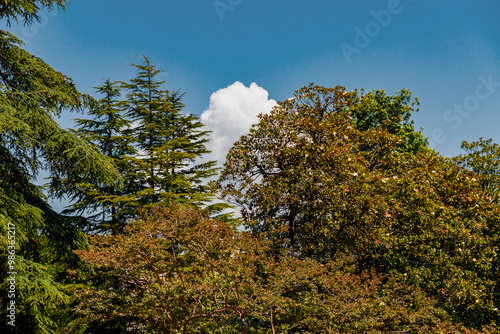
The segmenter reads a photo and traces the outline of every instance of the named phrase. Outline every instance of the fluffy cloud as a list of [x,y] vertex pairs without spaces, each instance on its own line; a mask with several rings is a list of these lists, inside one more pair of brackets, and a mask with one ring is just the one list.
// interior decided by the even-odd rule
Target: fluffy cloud
[[249,87],[245,87],[242,83],[237,81],[226,88],[220,89],[212,94],[210,100],[209,108],[202,113],[201,118],[202,123],[205,124],[205,129],[212,131],[211,136],[211,141],[207,146],[212,152],[208,158],[211,160],[217,160],[220,167],[224,163],[225,157],[235,141],[248,132],[252,124],[258,121],[257,115],[263,113],[269,113],[276,104],[275,100],[269,98],[269,94],[266,90],[253,83]]

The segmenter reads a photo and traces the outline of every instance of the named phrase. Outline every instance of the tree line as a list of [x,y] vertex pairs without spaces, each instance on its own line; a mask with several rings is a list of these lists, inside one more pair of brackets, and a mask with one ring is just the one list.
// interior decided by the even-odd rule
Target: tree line
[[[209,152],[205,146],[210,137],[197,115],[183,113],[183,92],[164,89],[158,75],[161,71],[144,56],[142,64],[133,64],[137,74],[127,82],[105,80],[96,89],[98,99],[78,91],[73,81],[21,47],[23,42],[7,31],[0,31],[0,244],[3,250],[0,260],[0,330],[4,333],[433,333],[498,333],[500,284],[498,249],[500,238],[500,147],[489,139],[463,143],[464,154],[450,159],[432,150],[411,119],[420,102],[406,89],[389,96],[383,91],[347,90],[343,87],[304,86],[264,116],[232,146],[220,171],[215,161],[199,162]],[[24,0],[0,3],[0,18],[33,24],[42,8],[64,10],[67,0]],[[88,116],[77,120],[77,129],[62,129],[55,120],[64,111],[84,111]],[[71,204],[60,214],[49,205],[49,197],[65,199]],[[46,191],[36,181],[42,170],[50,173]],[[239,218],[223,212],[230,207],[240,212]],[[207,184],[208,178],[218,175],[218,179]]]

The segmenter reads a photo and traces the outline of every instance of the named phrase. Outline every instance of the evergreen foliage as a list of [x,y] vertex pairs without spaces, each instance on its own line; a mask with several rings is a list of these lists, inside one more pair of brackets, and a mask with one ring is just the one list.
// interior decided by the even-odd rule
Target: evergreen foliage
[[[131,172],[129,156],[136,154],[136,150],[133,145],[135,138],[125,135],[132,122],[124,116],[124,102],[119,99],[121,92],[120,82],[111,82],[108,78],[102,85],[96,88],[97,92],[103,96],[96,105],[89,109],[88,114],[93,119],[77,119],[78,129],[76,133],[100,150],[104,155],[110,158],[123,178],[123,183],[119,185],[109,185],[101,186],[94,182],[86,183],[81,178],[75,179],[67,179],[63,182],[68,185],[66,193],[73,205],[64,212],[86,214],[87,230],[96,233],[110,231],[114,234],[119,233],[127,219],[133,216],[133,209],[127,206],[129,202],[135,200],[134,190],[135,186],[134,178],[129,175]],[[129,197],[130,201],[124,200]]]
[[21,17],[25,25],[29,25],[35,22],[39,22],[40,20],[39,12],[43,7],[49,10],[58,9],[66,9],[66,5],[70,3],[66,0],[14,0],[16,1],[8,0],[0,1],[0,19],[6,19],[9,25],[12,19],[18,22],[18,18]]
[[[202,182],[216,173],[215,162],[197,163],[207,152],[208,135],[197,116],[183,113],[183,93],[164,89],[158,75],[162,72],[146,58],[129,82],[104,81],[97,89],[100,101],[78,91],[72,80],[22,48],[21,40],[0,29],[0,288],[0,333],[8,333],[368,333],[498,333],[500,320],[500,205],[500,147],[490,139],[461,144],[466,153],[450,160],[429,149],[420,131],[416,131],[411,116],[420,104],[407,89],[388,96],[383,90],[347,92],[344,87],[327,88],[310,84],[276,107],[270,114],[259,116],[259,122],[231,148],[218,181],[209,188]],[[67,0],[0,0],[0,19],[22,21],[26,26],[40,20],[40,9],[66,9]],[[211,203],[215,197],[210,188],[241,208],[242,220],[226,222],[208,216],[228,206]],[[69,199],[73,203],[61,215],[51,208],[43,188],[37,181],[43,171],[49,173],[51,196]],[[79,119],[77,131],[62,129],[55,120],[63,111],[88,111],[91,119]],[[15,319],[9,309],[14,304]]]
[[138,205],[147,207],[160,202],[175,202],[198,206],[212,199],[212,195],[208,193],[202,184],[203,180],[215,174],[215,160],[201,164],[194,164],[199,157],[209,152],[205,147],[208,132],[201,130],[202,126],[198,116],[183,114],[182,94],[178,92],[160,89],[164,81],[157,81],[156,77],[161,72],[144,56],[144,63],[140,65],[132,64],[137,70],[137,76],[122,86],[128,91],[126,102],[128,117],[136,124],[130,131],[129,136],[136,138],[137,155],[129,157],[130,164],[135,168],[135,183],[140,187],[137,192]]
[[[75,268],[77,260],[71,250],[83,246],[84,240],[76,225],[75,219],[58,214],[51,209],[41,187],[35,183],[41,169],[48,171],[56,184],[63,179],[78,175],[84,178],[91,178],[102,184],[114,183],[119,177],[110,161],[93,147],[69,131],[61,129],[54,118],[64,110],[79,110],[94,103],[92,98],[77,91],[71,79],[56,71],[42,60],[22,49],[22,42],[10,33],[0,30],[0,221],[2,256],[0,260],[0,275],[1,283],[0,302],[1,332],[34,333],[53,333],[58,327],[54,320],[60,308],[70,299],[63,291],[61,276],[67,268]],[[0,18],[11,19],[21,15],[27,25],[36,20],[39,7],[63,6],[64,1],[3,1],[0,5]],[[15,300],[16,313],[15,328],[7,324],[7,305]],[[15,278],[16,284],[15,298],[8,297],[10,284],[7,278]],[[14,268],[8,261],[15,253]]]
[[[88,219],[94,232],[108,232],[118,234],[123,230],[128,220],[137,216],[137,210],[141,207],[148,208],[155,204],[176,202],[189,206],[202,206],[214,198],[202,181],[216,173],[214,160],[197,165],[197,160],[209,151],[205,148],[208,132],[201,130],[202,125],[197,116],[183,113],[182,93],[162,89],[163,81],[157,81],[156,76],[161,73],[145,56],[143,65],[133,65],[137,70],[137,76],[126,83],[111,82],[108,80],[96,90],[104,97],[88,113],[94,118],[77,120],[79,127],[76,133],[99,149],[105,155],[113,160],[125,182],[120,186],[102,186],[92,181],[87,183],[76,177],[64,180],[64,193],[72,195],[71,199],[74,203],[66,212],[90,213]],[[209,210],[215,211],[226,206],[222,204],[213,204],[208,206]],[[119,99],[123,91],[127,92],[125,99]]]

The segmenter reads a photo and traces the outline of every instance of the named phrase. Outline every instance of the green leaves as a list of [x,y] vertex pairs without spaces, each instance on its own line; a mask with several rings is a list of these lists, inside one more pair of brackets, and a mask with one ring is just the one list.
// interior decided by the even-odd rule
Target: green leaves
[[133,65],[137,70],[137,76],[122,86],[128,91],[125,103],[128,117],[137,125],[128,131],[128,135],[137,139],[134,144],[138,154],[128,157],[134,170],[135,181],[138,186],[139,202],[147,207],[159,202],[176,202],[199,206],[213,198],[201,184],[202,180],[215,174],[215,162],[211,161],[203,164],[196,164],[197,159],[209,151],[205,147],[207,132],[200,130],[202,125],[196,115],[186,115],[181,112],[183,106],[182,99],[183,95],[177,91],[160,90],[163,81],[156,81],[155,77],[161,72],[144,57],[144,65]]
[[19,17],[21,17],[25,25],[29,25],[35,22],[39,22],[40,18],[38,14],[41,9],[44,8],[51,10],[55,8],[60,9],[65,9],[65,5],[70,3],[66,0],[19,0],[13,1],[5,0],[0,3],[0,19],[6,19],[9,24],[11,19],[13,19],[17,22]]
[[[106,81],[95,89],[103,96],[89,112],[93,119],[78,119],[80,127],[76,133],[97,148],[105,155],[112,160],[123,180],[123,184],[111,184],[98,182],[76,175],[71,175],[58,184],[61,194],[69,195],[74,203],[66,212],[88,213],[88,231],[101,232],[121,233],[128,219],[136,217],[138,207],[148,208],[160,203],[181,203],[185,205],[201,206],[211,201],[214,197],[202,183],[205,179],[215,174],[215,161],[198,163],[201,156],[209,151],[205,148],[208,132],[201,130],[202,125],[197,116],[183,113],[182,94],[177,91],[161,90],[162,81],[156,81],[156,76],[161,72],[144,56],[144,65],[133,65],[137,70],[137,75],[127,83]],[[207,209],[221,210],[228,206],[218,204]],[[125,99],[121,99],[122,92],[126,93]],[[80,152],[87,158],[87,152]]]
[[422,295],[419,290],[372,273],[357,275],[339,269],[348,266],[348,262],[329,262],[324,265],[310,259],[300,259],[287,251],[272,257],[268,243],[223,222],[211,220],[193,209],[181,209],[176,205],[168,207],[153,207],[143,218],[132,222],[120,236],[97,236],[92,238],[93,247],[89,250],[77,252],[83,260],[94,268],[96,274],[89,279],[102,284],[97,288],[83,288],[78,292],[79,302],[74,311],[97,328],[111,321],[129,326],[135,325],[144,330],[179,333],[216,333],[222,330],[226,333],[252,332],[263,333],[273,330],[277,333],[311,332],[324,333],[366,332],[381,333],[389,331],[415,330],[421,333],[432,333],[438,321],[432,301]]
[[[60,309],[69,299],[62,291],[61,277],[69,266],[76,266],[75,257],[71,250],[82,245],[82,236],[75,226],[79,223],[77,218],[68,218],[53,211],[48,204],[41,187],[34,184],[41,170],[51,173],[53,189],[60,191],[54,194],[62,196],[63,183],[65,179],[93,180],[100,184],[112,184],[119,177],[112,163],[88,143],[69,131],[60,128],[54,118],[64,110],[79,110],[93,105],[93,98],[77,91],[71,79],[56,71],[42,60],[22,49],[20,40],[6,32],[0,30],[0,229],[5,232],[9,226],[15,226],[16,236],[16,269],[20,296],[16,300],[19,318],[17,332],[53,333],[57,327],[53,321]],[[37,18],[39,7],[63,6],[66,1],[2,1],[0,5],[0,17],[11,19],[20,14],[27,25]],[[7,289],[2,289],[0,300],[2,307],[1,316],[6,319]],[[0,262],[2,282],[6,281],[7,259],[5,255]],[[5,249],[7,240],[2,236],[0,244]],[[7,324],[3,321],[0,331],[7,331]]]
[[429,295],[440,301],[440,306],[458,321],[463,321],[469,326],[478,327],[498,321],[497,307],[498,282],[497,269],[499,208],[491,201],[497,181],[491,178],[494,173],[496,147],[487,141],[473,146],[475,152],[462,160],[468,166],[481,171],[491,179],[467,171],[428,149],[419,132],[414,132],[410,116],[413,105],[406,90],[390,98],[382,90],[358,96],[357,92],[345,92],[344,87],[326,88],[309,85],[296,92],[293,98],[283,102],[268,115],[261,116],[259,123],[237,142],[230,151],[217,185],[222,196],[240,206],[245,226],[258,235],[270,240],[272,249],[277,252],[284,248],[323,262],[345,256],[355,259],[360,273],[369,270],[394,275],[402,282],[420,287]]
[[[73,204],[64,213],[86,213],[88,222],[87,231],[102,232],[110,230],[114,233],[118,233],[123,227],[124,222],[130,214],[129,206],[122,198],[130,194],[133,188],[133,179],[128,178],[128,172],[131,167],[126,156],[137,153],[133,145],[134,139],[125,133],[132,123],[123,115],[124,109],[124,102],[119,100],[121,93],[119,83],[111,82],[108,78],[102,85],[96,88],[97,92],[102,94],[102,98],[98,102],[89,112],[93,119],[78,119],[77,124],[81,126],[75,133],[81,137],[82,142],[93,144],[94,149],[112,160],[114,167],[120,176],[115,183],[98,183],[96,178],[86,178],[81,175],[73,175],[63,180],[60,189],[60,193],[69,197]],[[79,161],[87,163],[88,153],[81,151],[79,155]]]
[[498,204],[500,197],[500,147],[497,143],[492,143],[492,139],[486,140],[480,137],[478,141],[469,143],[465,141],[461,144],[466,153],[452,159],[460,165],[472,171],[477,174],[479,184],[490,200]]
[[[296,92],[295,97],[279,104],[269,115],[263,115],[259,123],[253,127],[249,134],[241,138],[231,150],[218,184],[224,197],[242,206],[242,213],[249,226],[255,231],[266,232],[279,242],[289,241],[290,246],[305,250],[307,255],[320,254],[328,259],[339,248],[339,243],[325,238],[325,231],[344,233],[348,225],[367,220],[366,213],[375,212],[383,213],[387,210],[369,210],[371,200],[354,202],[358,194],[378,193],[371,177],[382,178],[384,174],[390,174],[395,159],[394,152],[400,138],[383,131],[380,126],[360,131],[351,112],[356,96],[356,92],[345,92],[343,87],[329,88],[310,86]],[[338,219],[344,212],[350,218]],[[284,225],[288,231],[288,236],[284,238]],[[346,240],[339,235],[337,240]]]
[[53,117],[59,115],[63,109],[80,110],[85,106],[91,106],[93,102],[92,98],[77,91],[69,78],[54,70],[40,59],[36,58],[14,44],[20,42],[7,32],[0,32],[0,70],[2,74],[0,78],[0,100],[2,111],[0,118],[1,144],[9,149],[33,177],[38,173],[39,168],[45,168],[51,170],[53,178],[58,179],[71,173],[71,166],[76,164],[79,168],[78,173],[87,172],[89,176],[103,183],[112,181],[116,176],[113,166],[98,153],[90,149],[89,145],[79,140],[77,136],[67,131],[61,129]]

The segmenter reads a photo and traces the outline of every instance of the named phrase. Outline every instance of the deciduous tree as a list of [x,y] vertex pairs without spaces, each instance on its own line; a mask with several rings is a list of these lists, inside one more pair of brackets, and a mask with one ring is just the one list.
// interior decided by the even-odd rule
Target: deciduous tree
[[[388,101],[398,101],[397,97],[379,100],[380,94],[358,96],[358,92],[346,92],[343,87],[329,88],[310,86],[297,91],[293,98],[280,103],[269,115],[260,115],[260,121],[232,147],[217,185],[224,197],[240,206],[245,226],[256,235],[264,235],[276,250],[284,248],[321,261],[334,260],[340,256],[355,259],[360,271],[373,269],[382,274],[395,274],[400,281],[417,286],[440,301],[440,305],[458,320],[475,327],[498,322],[499,314],[497,259],[499,239],[500,208],[490,201],[473,174],[422,146],[415,147],[415,138],[420,142],[420,134],[411,134],[411,129],[399,124],[402,119],[378,115],[388,113]],[[374,115],[369,114],[369,106],[374,109]],[[364,112],[359,114],[360,102]]]
[[500,146],[492,141],[492,139],[485,140],[485,139],[479,137],[479,141],[471,142],[464,141],[461,146],[467,153],[454,158],[454,160],[460,165],[472,171],[477,174],[481,188],[489,195],[490,199],[496,203],[499,203],[500,199]]
[[276,257],[271,255],[267,242],[258,239],[228,223],[212,220],[193,209],[181,209],[176,205],[168,207],[152,207],[145,217],[130,224],[122,235],[93,236],[91,250],[77,251],[83,260],[94,268],[95,274],[89,278],[96,285],[83,288],[78,293],[80,302],[75,309],[83,324],[88,324],[87,331],[107,332],[102,328],[118,326],[139,331],[174,333],[336,333],[362,332],[383,333],[393,331],[416,331],[420,333],[435,333],[435,328],[442,326],[442,333],[454,333],[449,329],[456,325],[443,324],[432,301],[415,288],[372,273],[357,275],[346,269],[350,263],[329,262],[324,265],[310,259],[300,259],[287,251]]

